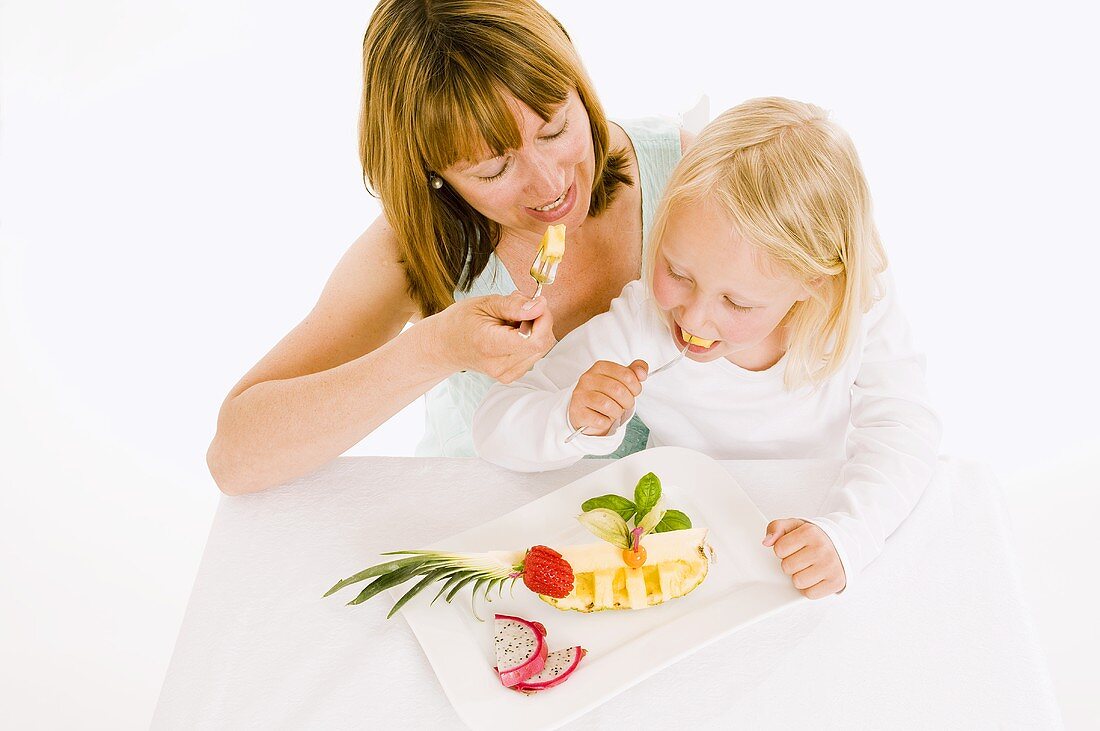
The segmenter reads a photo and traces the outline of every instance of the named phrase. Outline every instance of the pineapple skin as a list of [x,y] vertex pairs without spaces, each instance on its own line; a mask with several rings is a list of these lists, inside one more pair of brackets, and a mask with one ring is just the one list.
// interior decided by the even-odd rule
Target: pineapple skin
[[627,568],[621,557],[621,549],[606,543],[589,544],[564,548],[560,551],[574,569],[575,581],[573,592],[561,599],[539,594],[540,599],[560,610],[588,613],[612,609],[643,609],[688,595],[705,580],[709,569],[705,528],[649,535],[642,541],[648,553],[646,564],[637,569]]

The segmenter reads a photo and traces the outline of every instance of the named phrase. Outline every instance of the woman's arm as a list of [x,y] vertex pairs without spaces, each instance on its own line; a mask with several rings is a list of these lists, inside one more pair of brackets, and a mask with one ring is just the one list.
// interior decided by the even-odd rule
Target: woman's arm
[[[467,299],[402,331],[419,314],[407,291],[405,271],[399,260],[393,231],[381,216],[350,248],[332,274],[312,312],[234,386],[220,409],[217,431],[207,455],[209,468],[220,489],[227,494],[254,492],[298,477],[338,456],[437,383],[460,369],[475,368],[504,381],[516,378],[553,345],[552,324],[542,301],[525,313],[519,309],[526,300],[521,295]],[[525,341],[507,321],[538,318],[532,337]]]

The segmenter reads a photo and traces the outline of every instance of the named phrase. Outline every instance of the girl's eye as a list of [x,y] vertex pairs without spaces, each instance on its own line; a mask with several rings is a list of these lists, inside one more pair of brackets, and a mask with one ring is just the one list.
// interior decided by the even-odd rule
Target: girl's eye
[[671,267],[666,264],[666,269],[669,277],[676,281],[687,281],[687,277],[677,274]]
[[546,136],[542,139],[551,140],[559,138],[564,135],[567,130],[569,126],[568,120],[567,118],[562,127],[558,132],[551,135]]
[[755,308],[742,306],[735,303],[728,298],[724,298],[727,306],[738,312],[748,312]]

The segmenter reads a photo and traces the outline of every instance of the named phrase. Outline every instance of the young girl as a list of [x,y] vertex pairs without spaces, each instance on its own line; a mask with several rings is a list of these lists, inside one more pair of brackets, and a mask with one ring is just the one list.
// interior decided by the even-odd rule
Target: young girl
[[[706,127],[675,170],[658,213],[642,279],[627,285],[608,311],[569,334],[522,379],[492,388],[473,419],[474,445],[483,458],[511,469],[533,471],[563,467],[588,454],[609,455],[623,438],[623,425],[636,413],[650,428],[649,446],[674,445],[692,448],[720,459],[847,458],[822,516],[772,521],[762,543],[773,548],[797,590],[814,599],[840,591],[881,551],[885,540],[911,511],[933,474],[940,436],[939,422],[927,401],[922,358],[914,349],[886,269],[886,259],[872,219],[870,196],[854,146],[820,108],[782,98],[751,100],[726,112]],[[685,358],[649,379],[647,372],[676,358],[685,347]]]

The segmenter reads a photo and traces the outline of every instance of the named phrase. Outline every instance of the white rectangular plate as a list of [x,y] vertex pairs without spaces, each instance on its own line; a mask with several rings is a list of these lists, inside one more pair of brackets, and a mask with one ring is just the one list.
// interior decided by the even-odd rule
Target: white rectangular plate
[[[632,499],[634,486],[643,475],[652,471],[660,478],[666,507],[682,510],[691,518],[694,527],[708,527],[708,541],[718,554],[703,584],[689,595],[646,610],[612,610],[588,614],[559,611],[541,601],[520,583],[489,603],[478,601],[478,614],[489,620],[494,613],[512,614],[544,623],[550,651],[581,645],[589,652],[574,675],[560,686],[528,697],[502,687],[492,668],[492,621],[480,622],[471,614],[469,591],[463,589],[449,606],[442,600],[428,606],[436,592],[429,587],[401,610],[423,648],[449,700],[465,723],[475,729],[542,729],[560,726],[685,656],[737,630],[804,599],[783,574],[771,550],[760,545],[768,522],[730,474],[715,460],[686,448],[661,447],[629,455],[502,517],[446,539],[428,548],[455,551],[521,550],[539,544],[556,547],[597,541],[575,519],[584,500],[612,492]],[[412,586],[411,582],[389,592],[394,601]]]

